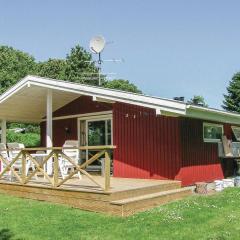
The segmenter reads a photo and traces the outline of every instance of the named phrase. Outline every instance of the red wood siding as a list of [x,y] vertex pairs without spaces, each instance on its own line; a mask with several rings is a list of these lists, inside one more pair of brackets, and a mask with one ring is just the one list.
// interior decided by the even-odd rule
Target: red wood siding
[[[112,110],[112,104],[104,103],[93,101],[92,102],[92,97],[82,96],[80,97],[61,108],[54,112],[53,115],[54,117],[71,115],[88,113],[97,112],[107,111]],[[56,146],[62,146],[66,140],[77,140],[78,136],[77,129],[77,118],[71,118],[67,119],[59,120],[54,120],[53,123],[53,145]],[[41,145],[44,146],[46,145],[46,122],[42,122],[41,125]],[[69,130],[68,134],[65,130],[65,127],[66,128],[70,129]]]
[[113,115],[113,122],[114,126],[113,129],[114,143],[117,147],[114,153],[114,176],[119,177],[144,178],[167,179],[175,179],[178,173],[180,166],[179,132],[179,122],[177,118],[157,116],[154,110],[125,104],[116,103],[114,106]]
[[181,124],[180,139],[182,154],[181,158],[182,160],[181,169],[179,173],[179,178],[182,182],[183,185],[189,185],[194,183],[198,181],[210,181],[222,178],[224,177],[222,168],[220,160],[218,157],[218,151],[216,143],[204,143],[203,138],[203,120],[191,119],[184,118],[180,120]]
[[[57,147],[59,147],[63,145],[66,140],[76,140],[78,139],[77,126],[77,118],[72,118],[70,119],[58,120],[54,120],[53,123],[53,145]],[[46,139],[45,134],[46,124],[47,123],[43,122],[41,124],[41,145],[44,146],[46,145]],[[65,128],[69,128],[69,132],[67,132],[66,133]]]
[[[210,181],[223,178],[225,172],[233,169],[233,164],[232,160],[222,163],[218,157],[217,143],[204,143],[203,138],[203,120],[184,118],[179,118],[156,116],[154,110],[118,103],[114,105],[113,117],[114,115],[114,143],[117,147],[114,153],[114,176],[121,177],[144,178],[167,179],[174,179],[181,180],[183,185],[188,185],[193,184],[198,181]],[[229,139],[233,139],[231,125],[224,123],[224,133]]]
[[58,116],[62,116],[80,114],[89,113],[103,111],[107,111],[112,110],[112,104],[94,101],[92,101],[92,97],[84,96],[82,96],[78,98],[66,105],[54,112],[53,115],[54,117]]

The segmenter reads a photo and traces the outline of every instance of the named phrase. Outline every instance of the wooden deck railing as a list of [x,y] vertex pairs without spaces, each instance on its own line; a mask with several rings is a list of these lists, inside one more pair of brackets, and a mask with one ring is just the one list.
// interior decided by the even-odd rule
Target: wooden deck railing
[[[39,171],[45,177],[54,188],[58,188],[75,175],[79,172],[83,174],[103,190],[108,191],[110,187],[110,157],[109,152],[116,147],[113,146],[85,146],[77,148],[69,147],[64,148],[60,147],[44,148],[35,148],[13,149],[20,152],[10,161],[4,158],[0,150],[0,161],[2,162],[1,166],[5,165],[5,166],[0,174],[0,179],[3,179],[5,175],[4,174],[10,171],[22,185],[26,185],[33,177],[38,175]],[[89,174],[86,170],[87,165],[88,166],[100,158],[102,156],[105,160],[104,168],[104,185],[96,181],[94,177]],[[79,149],[80,151],[91,150],[98,151],[92,157],[81,164],[76,164],[75,160],[65,154],[64,151],[68,149]],[[62,179],[59,178],[59,160],[60,158],[64,159],[71,163],[74,168],[72,172],[68,173],[68,175]],[[40,164],[36,158],[30,154],[35,151],[43,151],[48,152]],[[54,174],[50,175],[45,171],[44,166],[47,162],[53,160],[53,173]],[[26,172],[27,161],[31,161],[31,162],[35,169],[32,169],[33,171],[27,175]],[[17,171],[13,164],[20,160],[20,167],[17,168],[22,171]]]

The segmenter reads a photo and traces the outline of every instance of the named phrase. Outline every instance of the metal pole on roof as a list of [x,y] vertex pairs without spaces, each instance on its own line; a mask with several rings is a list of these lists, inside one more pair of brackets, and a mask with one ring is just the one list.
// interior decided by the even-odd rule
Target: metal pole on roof
[[98,58],[99,58],[98,61],[98,72],[99,80],[98,78],[99,82],[99,86],[101,86],[101,65],[102,63],[101,54],[99,51]]

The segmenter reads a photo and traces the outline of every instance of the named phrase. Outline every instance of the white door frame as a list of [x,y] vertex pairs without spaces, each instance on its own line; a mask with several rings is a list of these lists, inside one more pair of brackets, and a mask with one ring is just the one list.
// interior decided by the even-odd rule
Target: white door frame
[[[79,145],[81,146],[80,127],[80,121],[85,120],[86,122],[85,121],[86,137],[85,135],[86,146],[88,146],[88,124],[89,122],[98,121],[106,121],[105,124],[108,122],[105,120],[110,120],[111,122],[111,146],[113,143],[113,117],[112,113],[108,114],[104,114],[98,113],[100,114],[96,113],[95,115],[92,115],[92,113],[88,116],[84,115],[83,117],[79,117],[77,121],[78,140]],[[88,158],[88,150],[86,150],[86,161]],[[105,128],[105,133],[107,136],[107,125]]]

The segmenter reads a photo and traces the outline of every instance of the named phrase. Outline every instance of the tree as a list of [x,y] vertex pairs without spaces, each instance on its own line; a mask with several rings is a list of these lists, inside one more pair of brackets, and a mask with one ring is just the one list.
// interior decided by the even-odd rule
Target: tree
[[12,47],[4,46],[0,46],[0,93],[4,92],[7,89],[13,85],[20,79],[24,77],[29,74],[34,73],[36,68],[36,64],[34,58],[28,54],[18,50],[13,49]]
[[66,77],[65,73],[67,64],[66,65],[66,60],[62,59],[51,59],[50,57],[50,59],[44,62],[42,62],[38,63],[37,68],[36,75],[43,77],[46,77],[54,79],[58,79],[62,80],[66,79]]
[[116,79],[114,80],[105,82],[104,85],[104,87],[112,89],[117,89],[129,92],[138,93],[142,93],[142,91],[138,89],[138,87],[132,83],[131,84],[128,80],[120,79]]
[[[98,85],[98,70],[93,61],[92,60],[91,54],[78,45],[76,47],[72,48],[70,53],[66,55],[66,59],[50,59],[44,62],[38,63],[37,71],[37,75],[44,77],[48,77],[50,78],[57,79],[66,80],[79,83],[83,83],[93,85]],[[104,76],[100,76],[103,83],[104,81]]]
[[228,87],[227,88],[227,94],[224,94],[224,99],[222,107],[226,110],[240,113],[240,72],[239,72],[235,74],[234,75],[231,80]]
[[[12,48],[7,46],[0,46],[0,93],[5,91],[8,88],[14,84],[19,80],[29,74],[56,79],[66,80],[79,83],[83,83],[93,85],[98,85],[99,79],[98,73],[98,69],[92,60],[91,54],[81,47],[78,45],[71,49],[70,54],[67,54],[66,59],[54,59],[50,58],[46,61],[36,63],[35,59],[28,54],[18,50]],[[138,93],[142,92],[133,84],[128,81],[129,80],[118,79],[111,81],[106,80],[105,76],[101,75],[101,80],[102,86],[109,88]]]
[[66,58],[66,62],[65,79],[75,82],[82,83],[87,83],[91,85],[97,85],[98,83],[98,70],[93,61],[92,60],[91,54],[81,47],[81,46],[77,45],[76,47],[72,48],[70,54],[68,54]]
[[191,98],[188,102],[189,104],[198,105],[205,107],[209,107],[208,106],[205,101],[204,97],[199,95],[194,95],[193,98]]

